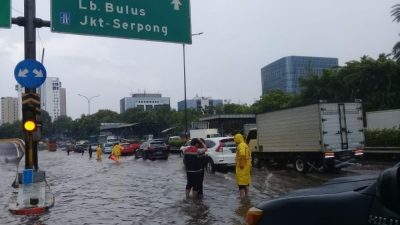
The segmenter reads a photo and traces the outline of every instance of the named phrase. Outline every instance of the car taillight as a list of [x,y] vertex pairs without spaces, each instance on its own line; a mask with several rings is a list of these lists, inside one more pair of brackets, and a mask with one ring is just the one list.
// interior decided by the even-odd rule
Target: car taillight
[[335,156],[334,152],[329,151],[324,153],[324,158],[334,158]]
[[224,146],[222,142],[220,142],[219,145],[215,151],[218,152],[222,152],[223,150],[223,146]]
[[364,150],[362,148],[358,148],[354,151],[354,155],[357,156],[362,156],[364,154]]
[[255,207],[253,207],[248,210],[246,218],[246,221],[248,225],[253,225],[257,224],[257,222],[261,219],[263,215],[263,211]]

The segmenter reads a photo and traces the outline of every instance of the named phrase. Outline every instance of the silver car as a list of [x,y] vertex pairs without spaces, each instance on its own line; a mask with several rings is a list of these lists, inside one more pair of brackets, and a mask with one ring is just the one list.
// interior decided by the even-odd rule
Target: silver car
[[104,154],[110,154],[112,152],[113,144],[114,143],[104,143],[103,146],[102,150]]

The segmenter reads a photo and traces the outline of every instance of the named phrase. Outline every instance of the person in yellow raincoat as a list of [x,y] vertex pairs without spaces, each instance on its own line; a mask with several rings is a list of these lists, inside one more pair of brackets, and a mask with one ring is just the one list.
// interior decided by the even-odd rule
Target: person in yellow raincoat
[[245,142],[243,137],[241,134],[237,134],[234,136],[234,140],[237,145],[236,155],[235,159],[236,165],[236,180],[239,187],[240,197],[242,199],[248,196],[249,187],[251,180],[251,174],[250,176],[251,168],[251,153],[248,146]]
[[112,151],[112,155],[114,155],[116,159],[116,160],[114,161],[119,162],[121,154],[122,149],[123,147],[118,143],[116,143],[113,148]]
[[97,147],[96,152],[97,156],[97,160],[100,161],[102,160],[102,150],[101,145],[100,143]]

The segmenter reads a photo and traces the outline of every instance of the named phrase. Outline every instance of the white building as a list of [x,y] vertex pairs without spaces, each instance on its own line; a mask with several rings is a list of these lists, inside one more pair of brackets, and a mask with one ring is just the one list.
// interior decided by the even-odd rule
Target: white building
[[10,123],[11,124],[18,120],[19,120],[19,111],[18,102],[19,104],[18,98],[14,97],[2,97],[1,100],[1,119],[0,124]]
[[136,93],[138,94],[132,94],[132,97],[126,97],[120,100],[120,112],[123,113],[129,109],[132,108],[139,108],[144,110],[144,111],[153,109],[163,105],[167,105],[170,106],[170,98],[168,97],[164,97],[160,94],[140,93]]
[[51,117],[53,121],[59,117],[60,116],[66,116],[66,92],[65,88],[62,88],[62,84],[61,83],[57,77],[47,77],[46,80],[40,88],[39,91],[41,99],[41,109],[47,111]]
[[18,109],[18,119],[22,121],[22,94],[24,90],[24,89],[21,85],[17,84],[16,86],[15,84],[15,89],[17,92]]

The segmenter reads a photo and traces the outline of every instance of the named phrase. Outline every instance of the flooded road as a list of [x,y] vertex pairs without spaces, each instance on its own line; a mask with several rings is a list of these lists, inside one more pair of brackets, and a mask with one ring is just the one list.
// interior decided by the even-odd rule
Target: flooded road
[[204,182],[204,199],[196,203],[184,199],[184,190],[186,183],[186,177],[181,158],[173,153],[167,161],[136,160],[131,156],[123,157],[120,164],[115,164],[103,155],[103,162],[98,162],[95,158],[89,159],[88,154],[83,155],[76,153],[67,154],[60,151],[55,152],[39,151],[39,165],[41,169],[46,171],[48,181],[55,196],[55,205],[48,213],[38,216],[14,216],[8,212],[8,202],[11,190],[11,184],[15,177],[16,166],[12,164],[0,162],[0,201],[1,205],[0,224],[30,224],[34,225],[73,224],[205,224],[245,224],[245,216],[248,208],[266,200],[283,194],[295,189],[315,186],[335,177],[363,174],[375,174],[395,163],[366,165],[361,167],[349,168],[339,173],[331,174],[314,173],[300,174],[289,168],[273,168],[253,169],[252,182],[250,189],[250,199],[241,203],[235,181],[235,177],[233,171],[218,172],[212,175],[207,173]]

